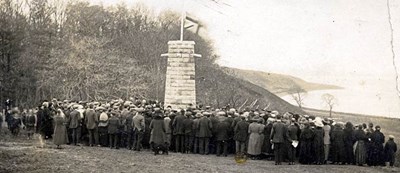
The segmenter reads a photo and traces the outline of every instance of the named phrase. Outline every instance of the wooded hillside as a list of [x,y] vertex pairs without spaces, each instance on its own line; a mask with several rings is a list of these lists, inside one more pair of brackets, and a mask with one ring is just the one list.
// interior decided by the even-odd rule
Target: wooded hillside
[[[55,98],[81,100],[105,100],[119,98],[137,97],[162,101],[164,96],[164,85],[167,60],[159,55],[167,52],[167,41],[179,39],[179,14],[171,11],[166,11],[156,14],[146,7],[141,5],[130,8],[123,4],[111,7],[92,5],[85,1],[38,0],[25,1],[19,0],[0,0],[0,98],[2,102],[8,98],[14,99],[15,104],[24,107],[37,105],[41,100]],[[219,57],[214,53],[212,42],[193,33],[186,31],[184,39],[196,41],[195,52],[203,56],[196,60],[196,69],[197,99],[199,103],[217,106],[222,106],[228,104],[238,107],[248,100],[244,106],[254,103],[253,107],[275,109],[292,111],[296,112],[300,110],[277,97],[265,90],[247,82],[228,75],[214,61]]]

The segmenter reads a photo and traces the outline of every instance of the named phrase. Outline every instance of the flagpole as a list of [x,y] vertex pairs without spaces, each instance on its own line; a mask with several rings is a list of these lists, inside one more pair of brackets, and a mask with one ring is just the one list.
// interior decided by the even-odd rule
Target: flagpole
[[184,10],[183,10],[181,18],[181,30],[180,37],[180,41],[184,41],[183,40],[184,24],[185,14]]

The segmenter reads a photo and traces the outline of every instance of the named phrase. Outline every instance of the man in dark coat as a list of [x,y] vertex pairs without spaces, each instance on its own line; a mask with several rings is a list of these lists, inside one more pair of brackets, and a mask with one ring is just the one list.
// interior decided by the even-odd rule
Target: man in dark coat
[[121,110],[121,115],[120,117],[122,125],[121,131],[120,146],[123,147],[127,147],[128,143],[129,132],[127,131],[128,129],[126,125],[126,121],[128,116],[130,112],[128,109],[129,107],[129,105],[124,105],[124,107],[122,111]]
[[279,114],[277,117],[277,121],[273,126],[271,133],[271,138],[272,142],[274,145],[275,163],[275,165],[280,165],[284,158],[284,155],[283,146],[285,142],[285,140],[289,140],[287,141],[292,142],[290,138],[288,136],[288,132],[286,127],[283,122],[282,124],[281,116]]
[[205,112],[203,117],[201,118],[200,118],[198,126],[199,134],[199,153],[202,154],[209,154],[209,141],[212,136],[212,131],[213,127],[211,122],[209,118],[206,116],[210,116],[210,113],[206,112]]
[[312,153],[313,149],[313,143],[314,137],[315,135],[308,122],[307,121],[304,125],[304,127],[300,135],[300,147],[299,162],[303,164],[311,164],[313,159]]
[[118,139],[119,127],[121,126],[121,122],[119,118],[118,117],[118,112],[114,111],[112,111],[110,115],[111,116],[108,121],[108,126],[109,142],[110,148],[114,148],[117,149],[119,148],[118,143]]
[[373,144],[371,140],[372,134],[374,131],[373,127],[373,123],[370,122],[367,129],[365,129],[367,138],[366,147],[367,153],[367,157],[366,161],[367,165],[371,166],[373,165],[372,161],[373,155],[374,154],[373,151]]
[[397,146],[395,142],[394,141],[394,136],[390,135],[389,134],[389,139],[386,143],[384,148],[385,156],[387,157],[386,160],[388,163],[389,161],[390,166],[393,167],[395,162],[395,157],[397,150]]
[[[67,144],[70,144],[72,141],[72,129],[69,128],[70,120],[70,113],[72,112],[71,108],[67,107],[66,107],[64,111],[65,119],[65,124],[67,131],[67,136],[68,140]],[[38,121],[39,123],[39,119],[38,117]]]
[[166,127],[163,118],[163,114],[160,110],[156,110],[154,114],[153,119],[150,124],[149,127],[151,130],[150,144],[153,150],[155,155],[159,154],[160,149],[163,153],[168,154],[167,144],[166,140],[166,136],[165,131],[166,133]]
[[[94,111],[93,106],[94,105],[90,104],[88,109],[86,110],[85,111],[85,123],[89,133],[89,146],[94,146],[95,144],[95,131],[97,127],[98,121],[99,121],[97,115],[96,117],[96,112]],[[96,144],[98,144],[97,142]]]
[[217,134],[216,132],[217,149],[216,152],[217,156],[220,156],[221,152],[221,146],[223,149],[223,154],[226,158],[227,154],[228,142],[229,136],[230,124],[231,124],[228,120],[224,120],[217,125],[216,130]]
[[[216,131],[215,129],[216,128],[212,129],[212,134],[209,140],[210,153],[215,153],[216,151],[216,141],[215,137],[216,135]],[[219,119],[214,115],[216,114],[212,114],[208,112],[206,112],[207,116],[209,116],[209,120],[211,121],[212,125],[212,127],[216,127],[219,123]]]
[[375,131],[373,132],[371,136],[372,148],[372,154],[373,152],[372,159],[372,165],[375,166],[384,166],[384,156],[383,154],[384,150],[383,145],[385,141],[385,136],[380,131],[380,127],[379,125],[375,127]]
[[353,145],[355,141],[354,138],[354,132],[353,125],[351,122],[347,122],[345,126],[345,129],[343,130],[344,134],[344,145],[345,143],[344,149],[346,154],[345,157],[345,162],[346,164],[350,164],[354,165],[355,163],[355,159],[353,151]]
[[177,112],[177,115],[174,119],[172,124],[173,128],[173,134],[175,137],[175,152],[184,152],[184,139],[185,131],[184,120],[187,118],[182,114],[185,112]]
[[287,142],[289,165],[294,165],[294,161],[296,156],[296,150],[297,146],[293,146],[293,141],[297,141],[298,142],[299,137],[300,133],[300,129],[299,128],[295,123],[295,119],[293,118],[290,125],[288,127],[288,135],[292,142],[291,143],[288,139]]
[[145,120],[143,115],[144,109],[142,108],[138,108],[137,111],[136,115],[133,118],[132,123],[134,130],[134,137],[135,135],[134,144],[134,150],[140,151],[142,148],[143,132],[144,134],[145,128]]
[[46,139],[52,138],[53,130],[53,120],[49,106],[47,102],[46,101],[43,105],[43,126],[45,138]]
[[246,121],[244,116],[241,116],[240,118],[240,122],[239,120],[234,128],[234,138],[236,146],[236,153],[245,153],[246,149],[245,151],[246,142],[248,137],[248,131],[249,123]]
[[183,124],[184,124],[185,142],[185,146],[184,151],[185,153],[189,153],[192,150],[193,146],[193,139],[194,137],[192,132],[193,128],[193,119],[191,117],[191,112],[187,111],[186,114],[186,119],[184,119]]
[[344,140],[344,133],[340,123],[336,123],[331,133],[331,145],[332,147],[330,152],[332,155],[332,159],[333,163],[342,164],[345,162]]
[[77,110],[77,107],[75,106],[73,111],[70,114],[69,128],[71,129],[72,133],[72,143],[75,145],[80,142],[79,139],[78,130],[76,130],[80,127],[81,123],[81,118],[80,114]]
[[201,117],[201,113],[197,113],[195,116],[195,119],[193,121],[192,131],[194,138],[194,142],[193,153],[195,153],[195,154],[199,152],[199,132],[197,126],[198,128],[199,121]]
[[136,113],[135,109],[132,107],[131,107],[129,112],[125,120],[125,125],[126,129],[125,133],[127,133],[127,147],[130,151],[133,147],[133,141],[134,135],[133,137],[134,133],[132,123],[133,122],[133,118]]

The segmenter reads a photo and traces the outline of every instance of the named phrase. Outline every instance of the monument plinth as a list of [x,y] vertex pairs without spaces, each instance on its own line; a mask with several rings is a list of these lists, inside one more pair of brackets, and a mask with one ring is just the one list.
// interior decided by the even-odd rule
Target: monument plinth
[[196,93],[195,70],[195,57],[201,57],[201,55],[194,53],[194,49],[195,41],[168,41],[168,53],[160,56],[167,56],[168,58],[167,70],[166,75],[164,105],[166,106],[170,106],[174,109],[185,109],[190,104],[196,105]]

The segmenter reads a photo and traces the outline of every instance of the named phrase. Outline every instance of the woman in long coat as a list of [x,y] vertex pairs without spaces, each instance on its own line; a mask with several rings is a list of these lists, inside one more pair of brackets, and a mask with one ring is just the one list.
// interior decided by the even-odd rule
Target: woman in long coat
[[357,165],[361,166],[365,164],[366,162],[367,155],[366,151],[366,147],[365,142],[367,138],[362,126],[360,125],[356,131],[354,133],[355,140],[358,142],[356,142],[355,153],[355,161]]
[[348,164],[355,164],[354,155],[353,151],[354,139],[353,135],[354,135],[353,125],[351,122],[347,122],[345,126],[344,133],[344,141],[345,147],[344,149],[346,154],[345,155],[345,163]]
[[250,135],[249,137],[248,148],[247,152],[253,159],[261,154],[261,147],[262,141],[260,134],[263,133],[264,127],[265,126],[261,126],[258,122],[258,119],[254,119],[251,121],[253,121],[249,126],[248,132]]
[[310,127],[310,125],[308,122],[304,124],[304,129],[302,129],[302,131],[300,135],[300,147],[299,162],[303,164],[311,164],[313,160],[313,143],[314,137],[315,135],[313,131]]
[[162,113],[160,112],[156,112],[154,116],[154,119],[150,122],[149,129],[151,129],[150,137],[150,141],[149,142],[155,154],[158,154],[158,150],[160,149],[164,151],[162,152],[166,152],[166,129],[164,121],[162,117]]
[[61,110],[57,110],[57,113],[53,120],[54,120],[54,128],[53,143],[58,146],[56,147],[59,149],[61,144],[62,145],[68,143],[68,139],[67,132],[65,125],[66,122],[63,116],[60,115],[62,114]]
[[334,164],[336,163],[340,164],[344,163],[345,158],[344,145],[344,135],[343,130],[340,123],[336,123],[333,130],[332,129],[331,137],[331,141],[332,149],[330,153],[332,154],[332,160]]
[[314,131],[315,135],[313,145],[314,143],[314,152],[315,156],[314,160],[318,165],[323,164],[325,159],[324,154],[324,133],[323,126],[322,122],[316,122],[316,127]]

